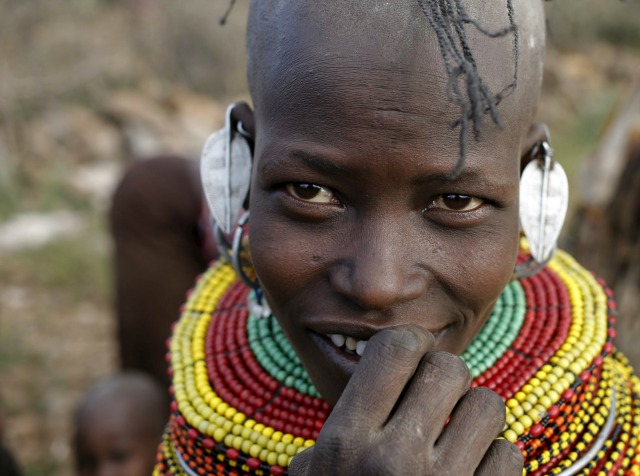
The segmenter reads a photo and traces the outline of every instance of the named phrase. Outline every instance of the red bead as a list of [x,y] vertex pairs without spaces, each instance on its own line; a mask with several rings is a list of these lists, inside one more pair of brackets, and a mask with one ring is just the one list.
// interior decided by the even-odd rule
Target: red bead
[[255,470],[259,469],[261,463],[259,459],[251,457],[247,459],[247,466],[252,469]]
[[535,437],[537,438],[538,437],[544,432],[544,428],[541,424],[537,423],[531,427],[530,434]]
[[272,476],[284,476],[284,468],[283,468],[279,466],[271,466],[270,468],[270,472]]
[[205,438],[202,442],[204,448],[210,451],[214,449],[215,443],[211,438]]
[[553,419],[557,418],[560,412],[560,408],[556,405],[553,405],[549,408],[548,413],[549,417]]
[[573,389],[569,388],[562,394],[562,398],[566,401],[570,401],[575,395],[575,393]]
[[240,453],[239,451],[234,448],[228,448],[225,454],[228,459],[235,460],[239,457]]

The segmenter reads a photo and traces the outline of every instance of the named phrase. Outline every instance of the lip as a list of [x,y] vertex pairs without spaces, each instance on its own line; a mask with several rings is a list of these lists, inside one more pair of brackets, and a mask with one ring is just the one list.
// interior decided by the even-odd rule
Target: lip
[[353,373],[357,364],[358,364],[360,357],[356,355],[348,353],[334,345],[326,334],[319,334],[313,331],[309,331],[310,338],[329,362],[336,368],[343,378],[348,379]]
[[[338,331],[324,332],[320,333],[313,330],[308,330],[310,338],[331,363],[335,366],[344,377],[349,378],[353,373],[360,359],[359,355],[349,353],[334,345],[328,335],[331,334],[340,334],[353,337],[357,340],[369,340],[373,335],[379,331],[361,329],[357,332],[344,332],[344,328],[342,332]],[[439,340],[452,328],[458,323],[456,321],[442,326],[432,332],[435,338],[437,346]]]

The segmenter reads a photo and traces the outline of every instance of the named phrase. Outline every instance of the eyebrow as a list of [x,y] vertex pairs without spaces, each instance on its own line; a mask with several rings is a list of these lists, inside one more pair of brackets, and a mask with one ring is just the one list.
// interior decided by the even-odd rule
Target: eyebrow
[[416,184],[428,183],[432,185],[452,185],[458,183],[471,184],[482,189],[491,189],[498,190],[502,192],[513,189],[513,185],[494,180],[491,175],[482,174],[475,170],[466,168],[454,179],[449,173],[441,173],[429,174],[428,176],[420,177],[413,181]]
[[[320,173],[335,176],[343,176],[354,171],[354,168],[346,164],[339,164],[321,155],[311,153],[296,149],[285,155],[273,158],[261,166],[261,173],[268,173],[281,167],[299,164],[298,159],[307,167]],[[413,185],[438,185],[445,186],[457,184],[472,184],[482,189],[492,189],[504,192],[512,189],[513,185],[502,183],[493,179],[491,175],[483,174],[472,168],[464,168],[458,176],[453,179],[449,171],[427,173],[412,180]]]
[[300,150],[295,150],[284,156],[279,156],[271,159],[261,167],[261,172],[268,173],[273,169],[277,169],[283,166],[291,165],[293,159],[298,159],[304,163],[307,167],[323,174],[336,175],[340,175],[348,172],[352,169],[348,166],[340,165],[320,155],[310,153]]

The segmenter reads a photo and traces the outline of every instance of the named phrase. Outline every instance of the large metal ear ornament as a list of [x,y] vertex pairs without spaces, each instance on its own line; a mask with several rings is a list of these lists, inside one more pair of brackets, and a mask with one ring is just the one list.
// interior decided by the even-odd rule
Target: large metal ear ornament
[[200,166],[201,178],[204,193],[215,222],[223,232],[229,234],[238,220],[249,190],[251,173],[252,157],[250,147],[243,133],[244,129],[239,122],[234,124],[232,120],[232,110],[236,104],[232,104],[227,109],[224,128],[211,135],[206,142],[202,153]]
[[522,229],[528,240],[532,259],[539,263],[545,263],[551,258],[555,249],[566,215],[568,204],[569,189],[567,176],[562,166],[552,158],[552,150],[548,142],[544,141],[532,152],[536,159],[531,161],[525,168],[522,174],[520,182],[520,221]]

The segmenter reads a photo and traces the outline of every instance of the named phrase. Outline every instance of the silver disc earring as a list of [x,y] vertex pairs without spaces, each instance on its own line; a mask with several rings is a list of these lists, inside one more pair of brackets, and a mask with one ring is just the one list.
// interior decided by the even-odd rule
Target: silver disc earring
[[250,185],[252,158],[251,150],[246,138],[246,132],[240,121],[234,124],[232,120],[232,113],[235,103],[227,108],[224,128],[212,134],[205,143],[201,157],[200,171],[203,191],[213,218],[214,235],[219,249],[223,257],[231,261],[231,251],[232,245],[224,235],[231,233],[240,216]]
[[532,152],[533,159],[525,168],[520,179],[520,221],[521,227],[529,243],[531,258],[528,262],[516,266],[516,276],[523,277],[533,275],[541,269],[550,261],[557,246],[557,242],[565,219],[568,206],[569,189],[567,176],[563,168],[552,156],[553,152],[548,142],[543,140]]

